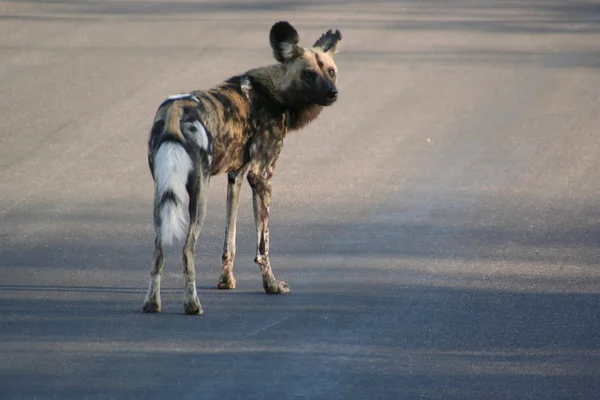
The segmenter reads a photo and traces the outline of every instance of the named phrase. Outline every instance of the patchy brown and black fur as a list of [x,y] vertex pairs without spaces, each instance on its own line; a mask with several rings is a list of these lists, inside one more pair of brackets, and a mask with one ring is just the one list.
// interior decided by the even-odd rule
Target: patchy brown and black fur
[[257,234],[257,253],[255,261],[261,268],[264,291],[270,294],[281,294],[290,292],[288,285],[274,278],[269,259],[269,209],[271,201],[271,178],[286,135],[291,130],[299,130],[318,117],[323,108],[337,101],[337,69],[332,57],[341,38],[340,32],[330,30],[322,35],[310,49],[300,47],[298,33],[289,23],[281,21],[273,25],[270,32],[270,43],[277,63],[251,70],[229,79],[212,89],[205,91],[197,91],[170,97],[161,104],[156,114],[149,140],[149,164],[155,183],[154,222],[156,232],[154,258],[149,288],[143,307],[144,312],[157,312],[161,310],[160,281],[164,263],[163,245],[170,243],[173,238],[185,234],[183,205],[187,194],[189,219],[183,254],[186,287],[184,305],[186,314],[202,314],[202,309],[196,293],[194,259],[195,245],[203,223],[206,209],[206,190],[210,176],[222,173],[228,173],[227,206],[227,222],[222,260],[222,271],[217,287],[221,289],[235,289],[236,283],[233,273],[235,250],[236,220],[241,184],[245,174],[252,190],[253,205]]

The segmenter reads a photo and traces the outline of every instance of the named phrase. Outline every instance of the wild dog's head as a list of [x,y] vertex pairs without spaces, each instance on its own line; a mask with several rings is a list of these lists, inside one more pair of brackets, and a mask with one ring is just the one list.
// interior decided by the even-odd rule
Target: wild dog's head
[[285,72],[281,86],[282,92],[286,102],[302,105],[316,105],[329,106],[337,100],[338,94],[336,85],[337,77],[337,68],[332,57],[337,52],[337,46],[342,37],[339,30],[334,31],[330,30],[323,34],[310,49],[299,46],[299,36],[296,30],[285,20],[274,24],[270,32],[270,42],[275,59],[285,66]]

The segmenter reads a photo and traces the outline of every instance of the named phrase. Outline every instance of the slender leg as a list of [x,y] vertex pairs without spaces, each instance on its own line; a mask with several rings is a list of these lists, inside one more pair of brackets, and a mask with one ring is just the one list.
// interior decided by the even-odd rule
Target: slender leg
[[151,270],[151,276],[148,291],[143,304],[143,311],[147,313],[161,312],[161,305],[160,290],[161,276],[164,265],[164,253],[158,235],[155,239],[155,247],[153,259],[153,266]]
[[233,274],[233,269],[236,250],[236,225],[239,201],[239,196],[244,174],[247,167],[241,169],[228,174],[227,203],[226,227],[224,244],[222,258],[222,272],[217,287],[219,289],[235,289],[236,285],[236,281]]
[[185,284],[184,305],[185,313],[191,315],[195,314],[199,315],[204,314],[199,300],[197,294],[195,278],[195,264],[194,259],[196,242],[201,231],[204,221],[206,213],[206,193],[208,182],[208,178],[202,178],[197,181],[200,185],[188,185],[188,192],[190,196],[189,206],[190,222],[188,232],[184,246],[183,251],[184,272]]
[[257,232],[257,254],[254,261],[260,266],[263,280],[263,285],[264,289],[267,294],[284,294],[290,292],[288,285],[284,282],[276,280],[271,269],[269,258],[269,211],[271,199],[271,187],[270,178],[261,176],[253,171],[248,172],[248,180],[252,188],[253,196],[253,204],[254,214]]

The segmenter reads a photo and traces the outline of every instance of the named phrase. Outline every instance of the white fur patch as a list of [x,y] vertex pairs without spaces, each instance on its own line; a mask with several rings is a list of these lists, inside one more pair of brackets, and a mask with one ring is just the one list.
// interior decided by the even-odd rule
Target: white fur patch
[[281,42],[280,47],[283,56],[285,60],[289,60],[288,61],[292,59],[294,55],[294,44],[287,42]]
[[258,146],[256,142],[254,142],[250,147],[249,151],[250,155],[250,157],[254,157],[258,150]]
[[[208,134],[205,128],[201,122],[197,120],[196,121],[183,123],[182,126],[184,132],[193,137],[196,142],[204,151],[208,151],[209,145],[209,139]],[[193,127],[194,129],[189,129]]]
[[201,102],[200,101],[197,96],[194,95],[189,93],[184,93],[180,94],[177,94],[169,96],[166,100],[174,100],[185,99],[189,99],[193,100],[197,102]]
[[170,245],[174,238],[183,238],[187,223],[184,210],[184,204],[187,194],[186,186],[189,174],[193,167],[192,161],[190,157],[182,146],[176,143],[170,142],[165,142],[159,148],[154,158],[154,172],[157,198],[161,199],[166,192],[171,191],[177,200],[177,203],[170,201],[163,202],[159,211],[160,225],[160,231],[159,233],[161,241],[164,245]]
[[252,87],[250,79],[246,76],[241,79],[240,87],[241,86],[242,91],[247,98],[249,100],[250,100],[251,96]]

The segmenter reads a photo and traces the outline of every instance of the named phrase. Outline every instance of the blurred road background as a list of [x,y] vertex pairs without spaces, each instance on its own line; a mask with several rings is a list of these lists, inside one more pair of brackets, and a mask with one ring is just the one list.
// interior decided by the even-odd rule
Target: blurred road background
[[[0,0],[0,395],[1,399],[597,399],[600,392],[600,141],[600,4],[590,1],[531,0],[310,1]],[[211,86],[236,73],[273,62],[268,41],[269,28],[278,19],[293,22],[307,47],[327,28],[340,28],[344,37],[338,57],[340,100],[305,131],[290,135],[275,174],[271,226],[272,260],[276,275],[290,284],[292,294],[282,297],[263,295],[258,267],[252,262],[255,242],[249,189],[245,186],[240,209],[236,271],[237,291],[216,291],[225,216],[225,176],[213,178],[209,196],[209,215],[198,245],[197,278],[204,317],[183,316],[182,265],[178,247],[169,252],[163,282],[163,314],[147,315],[141,312],[152,257],[152,182],[146,162],[146,140],[155,110],[167,95]]]

